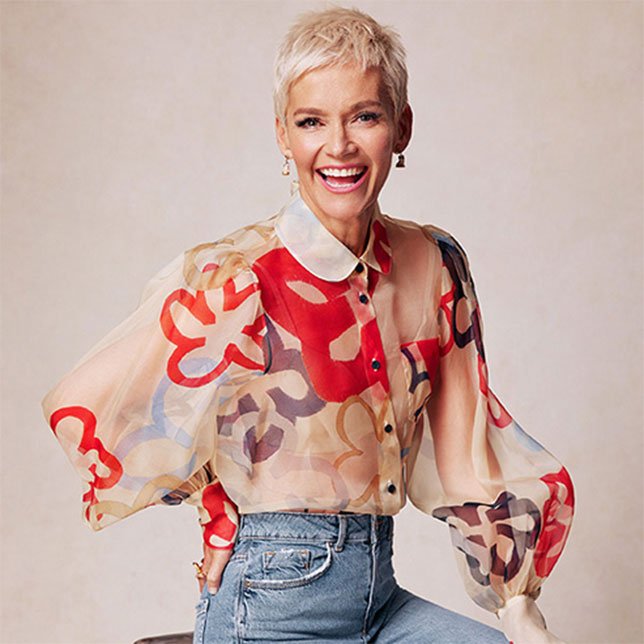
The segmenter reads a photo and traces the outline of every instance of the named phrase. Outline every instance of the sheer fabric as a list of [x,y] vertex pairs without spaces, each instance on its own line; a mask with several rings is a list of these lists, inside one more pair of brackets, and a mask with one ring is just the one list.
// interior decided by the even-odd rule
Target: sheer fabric
[[96,530],[149,505],[188,502],[198,506],[207,544],[227,549],[234,542],[238,513],[305,508],[393,515],[409,500],[423,511],[447,523],[468,594],[482,607],[496,612],[509,598],[521,595],[536,596],[562,551],[572,519],[573,488],[562,464],[520,428],[489,388],[479,308],[465,253],[451,235],[437,228],[376,214],[371,222],[367,248],[359,258],[329,233],[297,194],[278,215],[212,243],[202,244],[180,256],[150,282],[136,311],[86,356],[45,399],[44,408],[51,427],[87,485],[83,495],[84,517]]

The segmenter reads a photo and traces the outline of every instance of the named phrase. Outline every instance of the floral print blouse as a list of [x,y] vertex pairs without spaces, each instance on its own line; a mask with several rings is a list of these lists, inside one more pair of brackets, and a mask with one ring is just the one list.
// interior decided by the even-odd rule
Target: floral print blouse
[[516,595],[535,596],[561,553],[571,525],[574,491],[568,474],[558,461],[515,422],[489,387],[478,301],[465,253],[452,236],[437,228],[374,213],[365,252],[358,258],[323,226],[297,193],[278,215],[183,253],[149,283],[135,312],[93,349],[45,399],[44,410],[53,431],[86,483],[83,501],[85,518],[95,530],[148,506],[190,502],[198,507],[206,541],[212,547],[229,548],[235,537],[238,513],[304,508],[395,515],[408,499],[423,511],[447,523],[467,591],[478,605],[495,612]]

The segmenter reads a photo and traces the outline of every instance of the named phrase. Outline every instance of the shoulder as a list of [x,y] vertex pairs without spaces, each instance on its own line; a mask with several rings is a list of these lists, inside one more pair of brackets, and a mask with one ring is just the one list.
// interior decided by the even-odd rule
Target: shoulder
[[466,252],[456,238],[449,232],[432,224],[422,224],[414,221],[395,218],[388,215],[382,215],[391,240],[395,240],[402,246],[406,248],[417,245],[422,245],[431,249],[444,261],[448,258],[460,258],[460,262],[467,262]]
[[183,252],[162,269],[146,284],[141,297],[141,303],[149,298],[180,289],[186,289],[191,292],[218,290],[233,280],[236,292],[259,282],[251,267],[256,258],[268,250],[275,241],[274,223],[275,217],[267,219],[234,231],[218,240],[199,244]]
[[255,260],[275,245],[277,239],[274,227],[276,216],[260,221],[237,230],[216,241],[203,243],[184,252],[182,268],[183,276],[187,285],[197,290],[208,290],[222,286],[232,279],[238,287],[243,287],[251,283],[256,283],[257,279],[251,267]]
[[440,251],[443,261],[451,259],[452,261],[457,260],[461,263],[467,263],[467,256],[465,250],[456,238],[450,233],[434,225],[428,224],[423,227],[426,233],[436,244]]

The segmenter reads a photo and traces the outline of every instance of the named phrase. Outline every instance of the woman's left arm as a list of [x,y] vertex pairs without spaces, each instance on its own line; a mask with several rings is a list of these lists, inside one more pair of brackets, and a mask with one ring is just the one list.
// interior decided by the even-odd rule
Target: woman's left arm
[[516,644],[561,642],[546,630],[545,621],[534,601],[561,553],[570,529],[574,499],[572,482],[565,468],[513,420],[489,387],[479,307],[466,256],[458,242],[442,231],[429,226],[427,230],[438,246],[442,259],[442,288],[437,306],[440,341],[439,371],[426,407],[407,467],[407,489],[411,501],[424,511],[447,523],[467,591],[476,603],[498,614],[506,637]]

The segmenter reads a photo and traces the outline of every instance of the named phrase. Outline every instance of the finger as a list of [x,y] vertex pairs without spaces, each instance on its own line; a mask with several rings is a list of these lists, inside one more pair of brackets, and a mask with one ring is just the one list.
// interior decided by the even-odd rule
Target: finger
[[209,549],[210,557],[204,556],[204,571],[207,576],[208,591],[212,594],[216,593],[220,586],[221,576],[226,565],[231,556],[232,549]]

